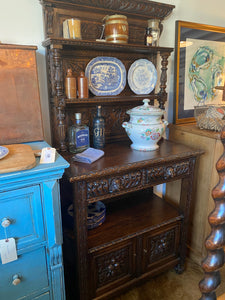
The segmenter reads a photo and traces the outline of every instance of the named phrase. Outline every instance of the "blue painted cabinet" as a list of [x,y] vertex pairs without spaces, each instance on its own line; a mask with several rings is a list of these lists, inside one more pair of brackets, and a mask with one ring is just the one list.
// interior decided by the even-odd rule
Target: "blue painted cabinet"
[[[64,171],[69,165],[58,153],[54,164],[39,164],[39,159],[38,157],[36,167],[29,170],[0,174],[0,239],[11,238],[15,238],[18,257],[18,259],[9,263],[3,264],[0,258],[0,300],[28,299],[51,300],[58,300],[65,299],[64,276],[62,257],[62,242],[61,211],[59,187],[59,181]],[[34,150],[49,146],[44,142],[28,143]],[[7,228],[3,221],[7,222]]]

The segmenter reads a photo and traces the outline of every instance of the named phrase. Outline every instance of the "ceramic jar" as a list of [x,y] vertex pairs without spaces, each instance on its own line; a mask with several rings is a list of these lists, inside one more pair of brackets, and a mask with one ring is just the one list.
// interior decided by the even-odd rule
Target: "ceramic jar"
[[130,122],[123,122],[122,127],[124,127],[129,137],[133,143],[131,144],[131,148],[136,150],[145,151],[149,151],[157,149],[159,147],[157,143],[161,138],[164,132],[168,122],[162,119],[162,114],[163,116],[164,111],[159,108],[157,108],[148,104],[149,99],[143,99],[144,104],[129,110],[127,112],[130,116]]

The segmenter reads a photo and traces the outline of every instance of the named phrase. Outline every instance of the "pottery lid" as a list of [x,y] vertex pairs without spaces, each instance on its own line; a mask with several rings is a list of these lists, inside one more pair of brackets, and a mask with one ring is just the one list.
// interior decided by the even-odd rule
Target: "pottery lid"
[[159,108],[156,107],[148,104],[150,100],[149,99],[145,99],[143,100],[144,104],[140,106],[138,106],[127,111],[127,114],[134,115],[161,115],[165,112]]

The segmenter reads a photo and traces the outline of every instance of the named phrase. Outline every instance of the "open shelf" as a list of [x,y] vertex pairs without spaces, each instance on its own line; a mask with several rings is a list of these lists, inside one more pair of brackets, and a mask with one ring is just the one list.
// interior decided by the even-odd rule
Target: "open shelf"
[[57,38],[53,37],[55,38],[48,38],[44,41],[43,41],[42,45],[46,47],[50,46],[52,47],[56,46],[60,46],[64,49],[72,49],[74,48],[79,49],[102,51],[102,50],[112,52],[112,45],[113,47],[113,51],[116,52],[123,52],[138,53],[147,54],[161,52],[167,52],[171,53],[173,50],[173,48],[148,46],[137,44],[121,44],[117,43],[101,42],[93,40],[79,40],[73,39]]
[[105,246],[113,241],[119,240],[128,237],[130,238],[146,231],[148,231],[176,221],[181,220],[182,216],[180,216],[177,210],[172,206],[159,197],[147,190],[147,191],[138,192],[129,197],[128,196],[113,202],[106,204],[106,218],[103,224],[96,228],[88,231],[88,246],[89,252],[95,251],[99,247]]
[[115,102],[120,102],[141,101],[146,98],[150,99],[151,100],[157,99],[160,97],[156,94],[152,94],[138,95],[121,95],[121,94],[117,96],[93,96],[88,98],[82,99],[73,99],[75,100],[66,99],[66,105],[68,106],[76,104],[89,103],[100,103],[104,102],[104,104]]

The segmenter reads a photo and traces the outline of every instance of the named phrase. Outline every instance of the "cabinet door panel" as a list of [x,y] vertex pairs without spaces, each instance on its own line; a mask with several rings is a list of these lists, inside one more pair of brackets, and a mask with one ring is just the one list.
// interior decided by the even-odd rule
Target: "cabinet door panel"
[[[0,299],[11,299],[9,300],[19,299],[23,297],[28,296],[35,292],[40,292],[40,291],[48,288],[47,266],[45,250],[44,248],[41,248],[18,256],[17,260],[7,264],[1,265],[0,280]],[[19,284],[15,285],[13,283],[14,275],[18,275],[19,279],[21,280]]]
[[46,294],[43,294],[32,299],[35,300],[50,300],[51,298],[50,299],[50,294],[48,293],[44,293]]
[[135,277],[136,261],[136,240],[128,240],[112,246],[103,249],[91,255],[92,265],[90,275],[93,289],[97,294],[93,296],[98,296],[123,284]]
[[167,262],[175,259],[178,255],[179,240],[180,232],[180,223],[176,223],[168,226],[165,226],[157,231],[153,231],[149,232],[143,236],[143,272],[152,271],[157,265],[161,266]]
[[0,223],[4,219],[8,219],[11,223],[8,227],[4,228],[0,225],[0,239],[4,239],[6,236],[15,238],[17,247],[18,250],[27,246],[34,243],[39,243],[44,240],[43,217],[42,211],[40,191],[39,185],[35,186],[24,188],[17,190],[13,190],[9,192],[1,193],[0,200]]

